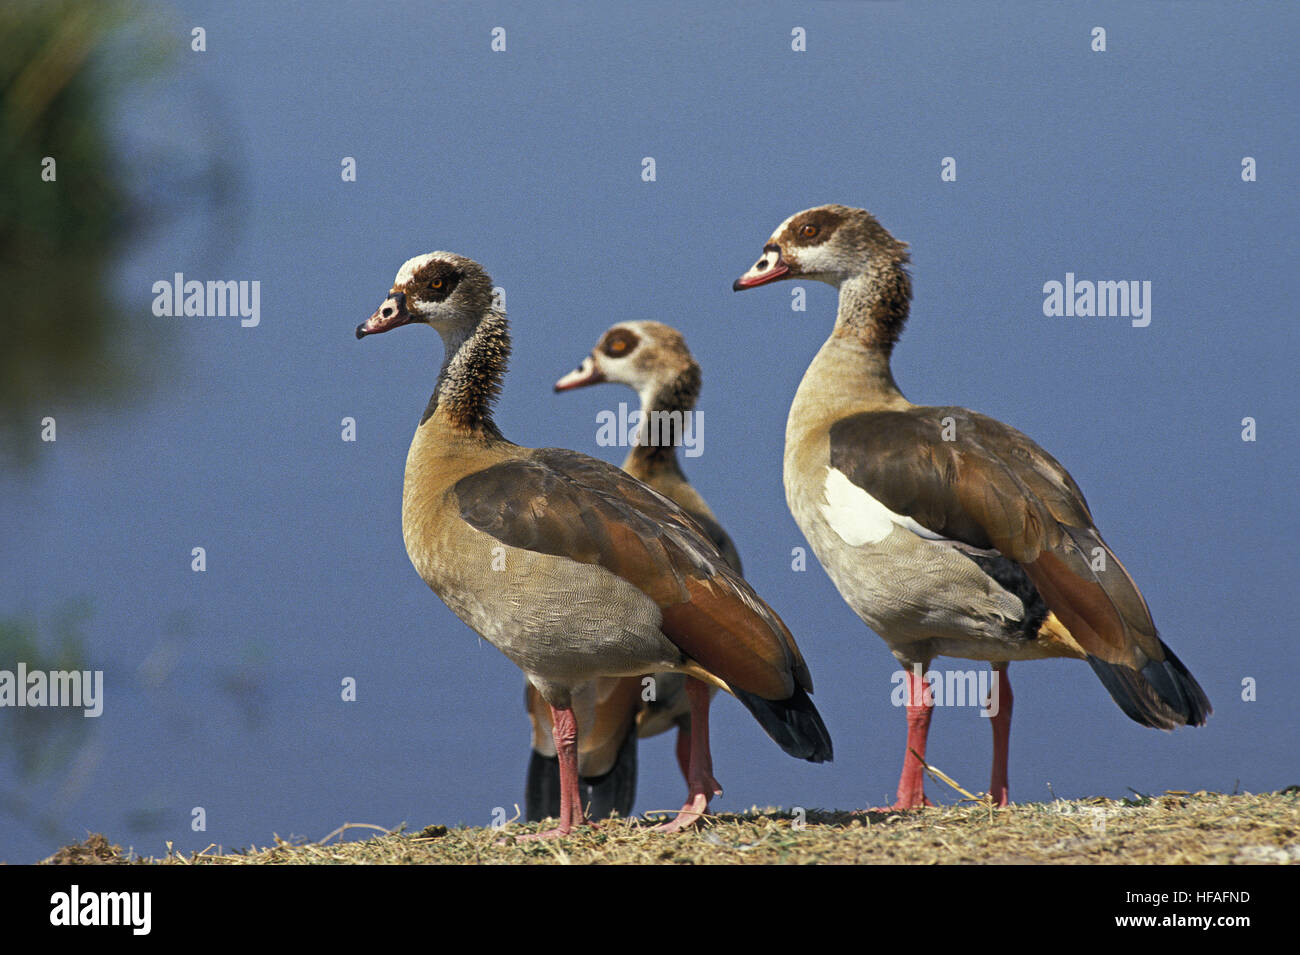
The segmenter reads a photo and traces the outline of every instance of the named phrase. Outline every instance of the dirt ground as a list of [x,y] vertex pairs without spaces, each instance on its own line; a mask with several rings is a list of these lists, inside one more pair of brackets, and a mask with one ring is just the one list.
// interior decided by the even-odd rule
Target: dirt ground
[[194,855],[168,851],[161,859],[125,852],[99,833],[44,860],[51,864],[160,864],[183,865],[323,864],[994,864],[1006,863],[1111,864],[1300,864],[1300,786],[1277,793],[1232,795],[1174,792],[1117,801],[1102,798],[1020,804],[998,809],[983,804],[939,807],[909,813],[808,811],[805,819],[773,808],[711,817],[703,829],[677,834],[660,834],[640,820],[612,820],[557,840],[519,843],[512,836],[539,829],[536,825],[509,824],[500,829],[427,827],[420,831],[384,833],[362,840],[354,837],[382,827],[348,824],[317,844],[276,839],[270,846],[233,851],[214,846]]

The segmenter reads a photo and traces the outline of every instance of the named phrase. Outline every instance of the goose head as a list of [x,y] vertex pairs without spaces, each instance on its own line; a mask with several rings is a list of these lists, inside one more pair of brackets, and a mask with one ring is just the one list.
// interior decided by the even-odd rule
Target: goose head
[[679,331],[661,323],[650,321],[627,321],[612,326],[602,335],[589,355],[584,358],[578,368],[560,378],[555,384],[555,392],[565,391],[604,382],[622,383],[638,392],[644,405],[669,386],[683,378],[694,379],[698,390],[699,369]]
[[838,288],[848,279],[900,266],[908,261],[907,244],[896,240],[867,210],[832,204],[804,210],[785,220],[769,238],[758,261],[743,275],[733,283],[733,290],[738,291],[785,279],[802,278],[824,282]]
[[493,299],[491,278],[477,262],[454,253],[438,251],[417,256],[404,263],[398,272],[386,299],[372,315],[355,329],[357,338],[388,331],[406,324],[421,323],[433,326],[447,342],[464,340],[491,309]]

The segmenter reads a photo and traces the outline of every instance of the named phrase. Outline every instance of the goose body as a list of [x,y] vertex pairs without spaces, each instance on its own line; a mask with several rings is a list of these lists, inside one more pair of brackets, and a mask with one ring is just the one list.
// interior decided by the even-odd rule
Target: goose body
[[[682,432],[651,427],[657,416],[680,427],[694,410],[701,383],[701,371],[679,331],[654,321],[627,321],[610,327],[576,369],[555,382],[557,393],[608,382],[629,386],[640,395],[641,426],[621,469],[679,506],[698,524],[732,569],[741,574],[740,560],[733,543],[709,507],[683,474],[677,452]],[[637,771],[637,740],[678,728],[676,752],[684,776],[689,774],[690,702],[683,673],[660,672],[647,685],[644,676],[596,681],[583,687],[580,696],[585,705],[574,710],[586,747],[578,752],[584,797],[594,818],[612,814],[629,815],[635,795]],[[532,726],[532,749],[526,789],[526,816],[530,821],[558,814],[558,766],[551,737],[549,709],[539,693],[530,687],[525,695]]]
[[921,675],[937,655],[989,661],[997,671],[999,696],[993,717],[994,755],[990,792],[1001,805],[1008,801],[1007,762],[1012,695],[1006,668],[1011,661],[1058,657],[1086,659],[1122,710],[1140,724],[1166,729],[1203,723],[1212,710],[1200,686],[1159,636],[1137,585],[1100,536],[1079,486],[1055,459],[1024,434],[1002,422],[963,408],[915,406],[897,388],[890,365],[892,350],[908,317],[911,295],[907,249],[864,210],[834,205],[805,210],[780,224],[757,263],[734,284],[736,291],[799,276],[837,286],[841,297],[835,327],[800,381],[787,421],[783,469],[787,506],[845,601],[885,642],[908,673],[908,743],[895,807],[926,805],[921,765],[932,708]]
[[[492,282],[479,264],[452,253],[435,251],[403,264],[384,303],[356,331],[358,338],[417,322],[434,326],[442,336],[447,354],[432,398],[418,426],[407,458],[401,509],[406,550],[416,571],[457,616],[519,666],[549,706],[562,783],[558,835],[585,821],[578,785],[579,736],[573,699],[589,681],[662,671],[680,671],[733,692],[788,753],[818,762],[831,757],[829,736],[807,694],[812,680],[791,634],[777,616],[727,564],[715,546],[682,509],[613,466],[566,449],[528,449],[506,440],[491,419],[491,407],[503,379],[510,341],[505,315],[492,304]],[[691,796],[670,828],[696,822],[719,787],[711,774],[707,735],[707,692],[692,692]]]

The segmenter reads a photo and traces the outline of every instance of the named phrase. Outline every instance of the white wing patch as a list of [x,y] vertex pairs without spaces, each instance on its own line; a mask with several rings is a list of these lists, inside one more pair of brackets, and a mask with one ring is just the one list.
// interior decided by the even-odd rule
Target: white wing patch
[[942,536],[924,527],[911,518],[892,511],[866,491],[852,482],[838,469],[828,466],[824,486],[825,502],[822,506],[822,513],[828,524],[845,543],[851,546],[882,542],[896,527],[901,527],[921,537],[931,540],[946,540]]

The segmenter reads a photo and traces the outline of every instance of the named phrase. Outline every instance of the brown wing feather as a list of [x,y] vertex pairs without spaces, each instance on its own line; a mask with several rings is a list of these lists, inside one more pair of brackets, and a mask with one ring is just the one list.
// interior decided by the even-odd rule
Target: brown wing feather
[[[729,683],[769,699],[786,699],[794,691],[796,678],[805,689],[811,689],[811,680],[794,646],[792,639],[778,619],[751,612],[736,613],[736,593],[726,582],[717,579],[687,578],[690,600],[663,609],[663,632],[678,646],[707,670],[720,676]],[[779,639],[773,639],[772,619],[780,626]],[[737,652],[737,646],[743,647],[745,652]]]
[[462,478],[454,488],[464,521],[508,545],[603,567],[645,592],[663,611],[662,630],[682,651],[732,687],[772,700],[788,699],[797,684],[810,691],[808,670],[788,629],[754,591],[729,566],[703,529],[676,504],[609,464],[563,449],[542,449],[525,458],[503,462]]
[[[937,407],[859,414],[838,422],[831,430],[831,464],[895,512],[909,516],[936,534],[974,546],[994,549],[1021,565],[1048,604],[1086,651],[1107,662],[1142,668],[1148,661],[1166,658],[1145,602],[1131,578],[1098,533],[1081,490],[1063,466],[1024,434],[994,419],[961,408]],[[944,440],[945,424],[954,440]]]

